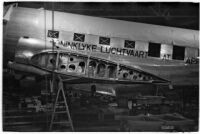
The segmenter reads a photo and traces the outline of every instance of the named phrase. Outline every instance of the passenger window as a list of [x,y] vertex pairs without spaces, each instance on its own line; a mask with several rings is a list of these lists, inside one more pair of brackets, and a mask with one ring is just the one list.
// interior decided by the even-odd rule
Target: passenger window
[[155,57],[160,57],[160,52],[161,44],[157,43],[149,43],[148,56]]
[[185,51],[185,47],[177,46],[173,46],[173,59],[178,60],[184,60]]

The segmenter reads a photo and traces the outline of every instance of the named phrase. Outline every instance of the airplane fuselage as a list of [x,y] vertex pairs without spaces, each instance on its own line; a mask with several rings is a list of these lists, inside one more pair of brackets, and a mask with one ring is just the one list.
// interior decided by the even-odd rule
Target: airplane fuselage
[[[4,61],[14,61],[25,64],[27,59],[31,58],[35,54],[48,49],[59,50],[65,50],[69,51],[97,57],[121,64],[131,66],[160,77],[161,78],[168,80],[174,85],[198,85],[199,79],[198,80],[199,75],[198,55],[199,48],[198,47],[198,32],[193,30],[189,30],[176,28],[172,28],[152,25],[129,22],[109,19],[85,16],[59,12],[54,12],[41,9],[33,9],[29,8],[13,7],[5,16],[3,39],[3,45]],[[177,46],[184,47],[185,52],[183,58],[177,58],[173,59],[174,55],[173,52],[173,46]],[[151,55],[149,42],[160,46],[159,55]]]

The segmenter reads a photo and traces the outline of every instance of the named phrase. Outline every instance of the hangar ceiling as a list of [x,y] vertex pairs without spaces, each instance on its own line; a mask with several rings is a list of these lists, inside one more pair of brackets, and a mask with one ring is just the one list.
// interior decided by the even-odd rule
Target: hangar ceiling
[[[158,2],[147,3],[143,2],[138,3],[130,2],[94,2],[53,2],[18,2],[18,6],[23,7],[40,8],[44,8],[50,10],[54,9],[55,11],[59,11],[80,14],[101,17],[116,19],[131,21],[138,22],[153,24],[167,26],[183,28],[190,29],[198,30],[199,28],[199,4],[197,3],[174,2],[173,3],[165,2],[160,3]],[[9,4],[11,3],[5,3],[6,4],[4,5]]]

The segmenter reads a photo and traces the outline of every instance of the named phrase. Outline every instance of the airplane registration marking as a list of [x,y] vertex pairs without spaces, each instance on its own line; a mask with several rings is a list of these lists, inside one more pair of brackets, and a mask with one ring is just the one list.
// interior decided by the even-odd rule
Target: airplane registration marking
[[199,63],[199,59],[197,58],[192,57],[188,57],[186,60],[186,63],[189,64],[198,64]]
[[171,54],[165,54],[162,56],[162,60],[170,60]]

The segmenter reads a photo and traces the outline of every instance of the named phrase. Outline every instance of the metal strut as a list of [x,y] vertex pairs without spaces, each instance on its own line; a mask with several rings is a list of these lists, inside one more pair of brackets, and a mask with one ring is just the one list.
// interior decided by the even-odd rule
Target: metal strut
[[[74,129],[70,114],[66,98],[63,87],[63,80],[59,77],[58,76],[59,80],[58,85],[58,89],[55,102],[52,115],[50,126],[49,130],[51,131],[53,127],[53,125],[57,124],[58,125],[62,125],[62,124],[67,127],[70,127],[72,132],[73,130],[74,132]],[[64,116],[63,114],[67,115],[67,120],[65,120],[63,121]],[[60,97],[64,99],[63,100],[59,100],[59,96],[62,96]],[[59,114],[61,118],[60,119],[56,116],[59,116]],[[63,105],[60,105],[61,104]]]

